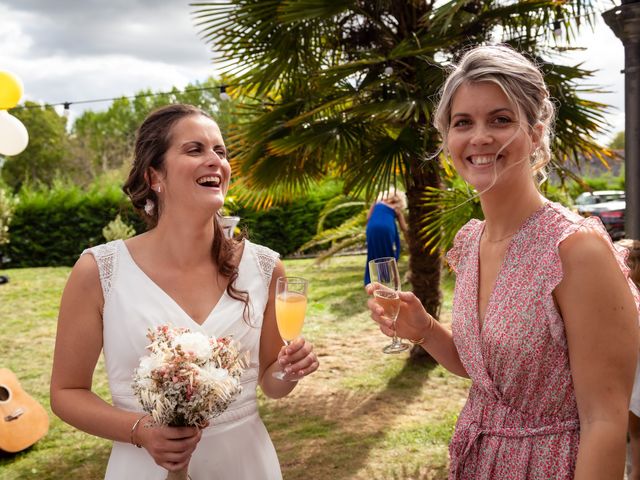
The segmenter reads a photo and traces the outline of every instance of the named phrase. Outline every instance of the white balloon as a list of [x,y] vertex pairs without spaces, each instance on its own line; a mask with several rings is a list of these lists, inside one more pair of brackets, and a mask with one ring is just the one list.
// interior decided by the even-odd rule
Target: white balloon
[[5,111],[0,111],[0,154],[7,156],[16,155],[20,153],[27,147],[29,139],[27,129],[21,121],[4,110]]

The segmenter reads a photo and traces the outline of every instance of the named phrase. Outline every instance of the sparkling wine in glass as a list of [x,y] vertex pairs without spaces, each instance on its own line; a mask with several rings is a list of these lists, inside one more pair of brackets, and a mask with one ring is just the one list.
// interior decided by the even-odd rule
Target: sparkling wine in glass
[[371,260],[368,265],[371,279],[374,285],[374,297],[377,303],[383,308],[385,317],[392,320],[394,328],[394,335],[391,343],[383,348],[383,353],[399,353],[408,349],[409,345],[401,341],[397,336],[395,332],[395,324],[400,308],[400,303],[399,294],[401,287],[400,276],[395,258],[391,257],[384,257]]
[[[300,277],[280,277],[277,279],[275,304],[276,310],[276,319],[279,332],[283,340],[285,345],[287,345],[301,334],[305,316],[307,303],[307,297],[308,281]],[[272,374],[274,377],[280,380],[285,380],[285,371],[279,371]]]

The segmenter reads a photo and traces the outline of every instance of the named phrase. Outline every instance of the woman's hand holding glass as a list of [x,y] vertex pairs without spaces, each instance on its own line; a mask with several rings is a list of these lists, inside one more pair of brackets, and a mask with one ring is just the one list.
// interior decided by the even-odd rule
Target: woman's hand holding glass
[[392,257],[375,258],[369,261],[368,266],[373,287],[373,294],[378,304],[382,309],[386,318],[392,322],[394,332],[392,336],[392,342],[383,348],[383,352],[389,354],[402,352],[408,349],[409,345],[401,341],[395,333],[395,323],[399,310],[400,305],[399,294],[401,290],[401,282],[396,260]]
[[280,380],[296,381],[314,371],[319,367],[317,357],[313,351],[313,345],[300,336],[302,329],[306,312],[308,280],[298,277],[279,277],[276,284],[276,320],[280,334],[284,342],[284,346],[280,350],[278,357],[278,362],[284,370],[273,373],[274,377]]
[[367,303],[370,313],[371,318],[378,324],[382,333],[390,337],[396,336],[407,339],[415,344],[422,344],[428,337],[432,324],[435,320],[425,309],[419,299],[411,292],[398,292],[400,305],[398,314],[395,322],[385,314],[384,309],[373,295],[376,288],[375,284],[369,284],[366,288],[367,293],[372,296]]
[[[299,337],[287,345],[283,346],[278,355],[278,362],[283,369],[283,372],[277,372],[273,375],[282,380],[295,381],[316,371],[319,367],[319,363],[316,355],[313,351],[313,345],[302,337]],[[276,374],[283,374],[276,376]]]

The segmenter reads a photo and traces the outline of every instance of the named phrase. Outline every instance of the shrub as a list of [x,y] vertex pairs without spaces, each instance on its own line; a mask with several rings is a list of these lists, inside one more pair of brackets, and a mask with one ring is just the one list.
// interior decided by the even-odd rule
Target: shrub
[[[334,181],[329,181],[321,185],[317,190],[305,197],[281,205],[273,206],[267,210],[255,210],[248,206],[236,203],[235,208],[231,213],[241,218],[239,226],[248,232],[251,241],[267,246],[284,256],[291,255],[312,238],[316,233],[320,212],[328,201],[341,194],[341,183]],[[332,228],[337,226],[354,214],[354,210],[346,209],[337,213],[326,220],[325,228]]]
[[608,172],[596,177],[582,177],[583,185],[581,185],[577,182],[573,181],[569,182],[567,190],[570,197],[574,199],[581,193],[585,191],[608,190],[625,190],[625,180],[624,169],[619,176],[615,176]]
[[14,199],[4,190],[0,188],[0,246],[1,246],[9,242],[9,224],[10,224],[14,209]]
[[107,226],[103,228],[102,232],[105,239],[108,242],[115,240],[122,239],[122,240],[133,237],[136,233],[135,229],[131,226],[122,221],[120,213],[118,214],[115,219],[110,222]]
[[[76,186],[57,182],[50,188],[25,187],[20,191],[10,230],[12,240],[6,249],[10,267],[65,266],[73,265],[84,249],[104,242],[103,230],[108,223],[119,215],[123,224],[131,225],[136,232],[146,231],[145,224],[134,211],[128,198],[122,193],[119,181],[102,181],[93,183],[86,191]],[[242,217],[240,227],[248,231],[251,240],[269,247],[284,255],[290,255],[313,236],[316,230],[318,215],[326,201],[339,193],[341,186],[333,181],[309,195],[286,204],[258,211],[234,201],[229,202],[228,213]],[[351,213],[346,211],[343,215],[336,215],[327,227],[338,225]],[[126,233],[125,227],[115,227],[108,231],[113,235]]]
[[35,187],[26,187],[19,192],[17,205],[10,230],[12,241],[7,250],[10,267],[60,266],[73,264],[84,249],[104,242],[102,235],[102,228],[119,213],[127,221],[134,216],[129,202],[116,184],[91,187],[87,192],[76,186],[56,182],[51,188]]

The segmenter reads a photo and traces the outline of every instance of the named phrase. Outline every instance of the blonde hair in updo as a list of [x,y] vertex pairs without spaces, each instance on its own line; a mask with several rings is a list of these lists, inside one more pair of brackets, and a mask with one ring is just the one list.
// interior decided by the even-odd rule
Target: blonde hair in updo
[[440,98],[434,116],[434,125],[441,135],[443,145],[446,146],[451,119],[451,109],[453,97],[460,86],[466,83],[491,82],[497,84],[509,99],[525,117],[530,130],[539,124],[543,127],[539,145],[531,157],[531,169],[541,184],[547,177],[545,168],[551,159],[550,143],[553,133],[555,110],[542,74],[538,67],[522,55],[507,45],[478,46],[465,53],[458,64],[454,66],[440,92]]
[[398,207],[404,210],[407,206],[406,194],[400,190],[396,190],[394,186],[392,189],[380,192],[376,200],[378,202],[384,201],[394,207]]

